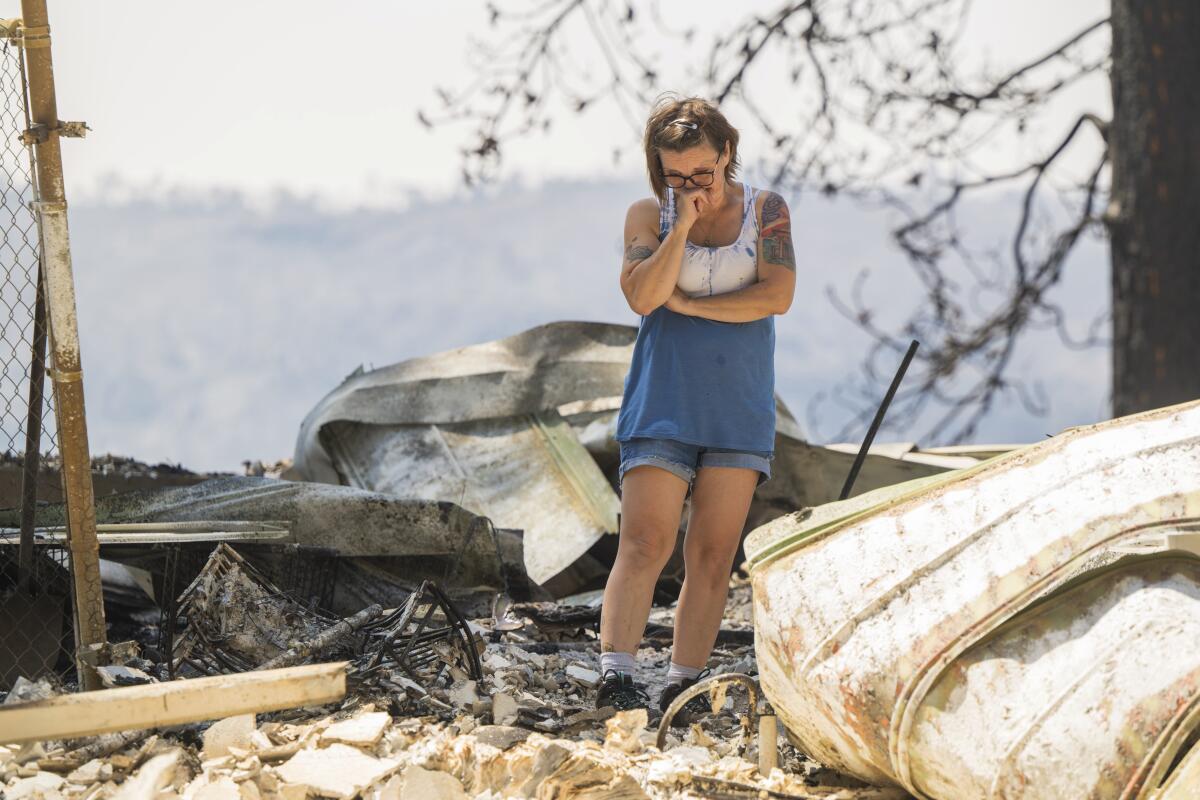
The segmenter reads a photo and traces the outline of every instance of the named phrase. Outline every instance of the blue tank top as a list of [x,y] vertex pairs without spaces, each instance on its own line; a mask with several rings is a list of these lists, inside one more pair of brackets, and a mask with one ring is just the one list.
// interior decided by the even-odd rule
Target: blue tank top
[[[775,432],[774,375],[774,314],[751,322],[731,323],[678,314],[664,305],[641,317],[617,422],[616,440],[621,441],[642,437],[672,439],[696,445],[773,453]],[[754,209],[755,191],[744,183],[743,224],[738,239],[728,247],[707,248],[687,242],[678,285],[690,296],[719,294],[742,288],[757,280],[758,221]],[[669,188],[660,216],[660,240],[671,229],[675,216],[673,192]]]

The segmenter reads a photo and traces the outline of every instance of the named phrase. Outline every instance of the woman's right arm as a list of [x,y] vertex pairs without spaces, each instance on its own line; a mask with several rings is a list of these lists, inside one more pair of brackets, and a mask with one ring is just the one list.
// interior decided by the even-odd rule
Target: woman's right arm
[[652,198],[636,201],[629,209],[625,223],[624,239],[625,247],[620,281],[622,290],[631,309],[639,315],[645,315],[662,305],[670,298],[678,279],[691,219],[679,219],[660,243],[658,238],[659,206]]

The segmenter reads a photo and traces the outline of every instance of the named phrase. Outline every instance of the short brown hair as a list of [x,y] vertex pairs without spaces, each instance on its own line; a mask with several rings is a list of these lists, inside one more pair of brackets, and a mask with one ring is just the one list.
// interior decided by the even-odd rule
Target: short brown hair
[[[662,166],[659,154],[662,150],[679,152],[707,142],[719,155],[726,143],[730,144],[730,157],[724,169],[725,181],[733,180],[740,165],[737,151],[739,134],[714,104],[703,98],[694,96],[679,98],[672,93],[666,93],[657,99],[646,124],[644,142],[648,176],[653,191],[661,204],[666,202],[666,185],[661,175]],[[675,122],[693,123],[696,127],[680,124]]]

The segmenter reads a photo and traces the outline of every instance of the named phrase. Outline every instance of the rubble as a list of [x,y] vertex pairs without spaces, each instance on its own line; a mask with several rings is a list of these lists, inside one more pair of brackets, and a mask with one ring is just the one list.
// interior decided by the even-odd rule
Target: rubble
[[251,737],[257,728],[254,714],[243,714],[221,720],[215,723],[206,730],[203,737],[202,759],[207,761],[224,756],[230,753],[231,748],[247,748],[251,743]]
[[286,783],[305,787],[313,793],[324,797],[349,798],[356,796],[363,789],[393,773],[400,765],[399,761],[388,758],[378,758],[368,755],[358,748],[338,743],[334,743],[322,749],[310,749],[301,751],[276,769],[280,780]]
[[[491,616],[470,621],[484,643],[478,679],[464,675],[449,685],[411,683],[402,690],[411,697],[399,703],[393,693],[377,693],[365,682],[343,701],[306,711],[239,715],[213,723],[200,733],[193,727],[130,740],[102,755],[68,760],[43,750],[28,763],[45,765],[63,797],[111,797],[132,781],[131,793],[167,781],[182,798],[235,798],[239,800],[359,796],[376,800],[387,797],[620,797],[669,798],[691,791],[694,796],[753,796],[767,788],[778,796],[870,798],[899,796],[851,783],[822,769],[784,743],[779,768],[763,776],[757,769],[758,756],[732,705],[721,714],[701,719],[686,731],[669,733],[663,750],[655,746],[653,716],[594,708],[592,691],[576,679],[592,680],[598,645],[592,621],[579,628],[544,628],[518,611],[509,615],[512,630],[495,630]],[[640,657],[653,693],[661,689],[669,656],[669,644],[661,642],[643,649]],[[719,671],[753,660],[752,644],[718,644],[713,663]],[[742,624],[735,618],[749,607],[749,583],[743,577],[733,582],[727,627]],[[4,767],[16,751],[0,746],[0,773],[5,791],[28,778]],[[658,609],[658,619],[671,623],[669,609]],[[561,609],[583,619],[583,607]],[[174,749],[176,756],[153,761]]]

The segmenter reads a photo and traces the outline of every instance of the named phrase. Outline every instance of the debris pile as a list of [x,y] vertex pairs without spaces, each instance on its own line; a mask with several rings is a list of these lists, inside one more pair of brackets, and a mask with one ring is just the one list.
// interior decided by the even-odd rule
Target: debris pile
[[[429,586],[424,601],[383,612],[323,649],[299,649],[300,638],[315,640],[339,621],[296,604],[223,544],[180,600],[179,613],[186,625],[175,644],[179,672],[196,673],[271,661],[293,652],[300,659],[350,657],[348,697],[333,705],[227,718],[217,722],[0,748],[0,774],[5,797],[84,798],[257,798],[346,797],[387,798],[532,797],[577,798],[759,797],[763,790],[778,798],[901,798],[903,792],[869,787],[824,768],[784,743],[780,766],[762,775],[745,695],[732,691],[718,700],[719,713],[702,717],[683,730],[669,729],[661,749],[650,726],[660,715],[594,708],[597,609],[594,605],[498,604],[493,615],[465,622],[454,647],[443,647],[454,607]],[[741,576],[732,583],[730,609],[713,659],[714,673],[755,672],[753,645],[745,642],[750,586]],[[658,633],[638,655],[654,692],[661,689],[669,657],[669,639]],[[11,692],[11,703],[45,698],[48,685]],[[671,609],[658,608],[655,625],[669,637]],[[461,648],[468,634],[479,670],[473,674]],[[221,629],[219,608],[238,625]]]
[[822,798],[842,800],[897,800],[906,795],[895,790],[822,783],[819,774],[790,773],[778,768],[765,777],[757,774],[755,765],[736,752],[721,754],[699,727],[688,732],[684,740],[667,752],[658,751],[645,729],[645,711],[620,712],[606,719],[589,739],[553,737],[516,727],[480,722],[467,714],[450,723],[420,718],[397,719],[366,704],[344,714],[307,722],[257,722],[252,714],[219,720],[189,744],[155,735],[136,746],[77,764],[52,752],[0,747],[0,767],[7,798],[183,798],[187,800],[294,800],[307,797],[432,800],[476,798],[614,798],[741,797]]

